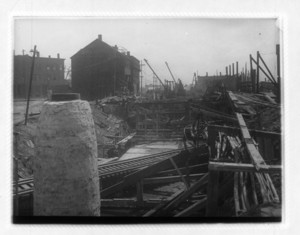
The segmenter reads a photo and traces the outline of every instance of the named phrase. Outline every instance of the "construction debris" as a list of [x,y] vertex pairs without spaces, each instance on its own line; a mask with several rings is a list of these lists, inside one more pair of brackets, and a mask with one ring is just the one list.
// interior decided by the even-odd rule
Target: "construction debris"
[[[179,217],[197,216],[202,217],[222,217],[226,216],[245,217],[281,217],[281,155],[279,151],[281,147],[280,108],[273,98],[271,94],[253,94],[229,91],[222,89],[217,91],[210,88],[201,99],[173,99],[157,101],[142,100],[136,97],[109,97],[90,103],[94,120],[98,149],[98,167],[101,189],[101,214],[107,216],[129,216],[154,217],[158,216]],[[19,178],[16,193],[21,197],[32,194],[33,189],[31,160],[34,156],[35,140],[35,126],[39,114],[30,116],[27,126],[16,125],[15,130],[18,134],[17,144],[19,164]]]

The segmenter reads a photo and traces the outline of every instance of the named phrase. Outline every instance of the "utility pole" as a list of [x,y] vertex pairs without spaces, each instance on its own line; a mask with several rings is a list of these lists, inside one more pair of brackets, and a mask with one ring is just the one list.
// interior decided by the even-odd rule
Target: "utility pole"
[[33,76],[34,68],[35,58],[36,50],[36,46],[35,44],[34,48],[32,60],[32,62],[30,74],[30,80],[28,93],[27,100],[26,110],[25,119],[25,125],[27,125],[28,114],[29,104],[31,93],[31,89]]
[[116,95],[116,63],[117,57],[117,53],[115,50],[115,54],[114,58],[115,56],[114,61],[114,87],[113,92],[114,90],[114,95]]
[[142,95],[142,88],[143,74],[143,67],[145,64],[144,65],[142,59],[140,62],[141,79],[140,93],[141,97]]
[[253,75],[252,60],[252,55],[251,54],[249,55],[250,59],[250,76],[252,87],[252,94],[254,92],[255,88],[253,85]]

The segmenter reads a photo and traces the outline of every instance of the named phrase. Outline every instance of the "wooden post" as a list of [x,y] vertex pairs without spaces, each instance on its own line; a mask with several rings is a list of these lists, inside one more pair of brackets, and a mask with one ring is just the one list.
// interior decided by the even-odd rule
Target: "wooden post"
[[281,87],[281,83],[280,70],[280,46],[278,43],[276,46],[277,63],[277,75],[278,91],[278,95],[277,95],[278,97],[277,98],[280,103],[281,90],[280,92]]
[[218,197],[219,179],[219,172],[217,171],[209,171],[208,181],[207,190],[207,201],[206,216],[208,217],[212,217],[217,216],[218,208]]
[[32,60],[32,62],[30,74],[30,80],[28,93],[27,100],[26,110],[25,119],[25,125],[27,125],[28,113],[30,98],[31,94],[31,90],[33,77],[34,68],[35,58],[36,50],[36,46],[35,44],[34,48]]
[[178,174],[181,178],[184,184],[185,184],[186,190],[188,190],[189,186],[189,185],[185,179],[181,172],[172,158],[172,157],[169,159],[174,168],[177,172]]
[[252,81],[251,79],[252,83],[252,92],[255,93],[256,91],[256,78],[255,80],[256,74],[256,70],[254,69],[252,69]]
[[259,67],[259,59],[260,61],[259,51],[257,51],[257,69],[256,73],[257,71],[256,76],[256,92],[259,93],[259,70],[260,72]]
[[255,181],[254,174],[252,173],[250,173],[250,177],[251,183],[252,193],[253,201],[255,205],[258,205],[258,201],[255,187]]
[[249,55],[250,61],[250,79],[252,86],[252,92],[254,92],[253,87],[253,72],[252,59],[252,55],[251,54]]
[[143,198],[143,181],[142,179],[136,183],[137,191],[137,206],[143,206],[143,201],[144,203]]
[[247,72],[248,74],[247,67],[247,63],[245,63],[245,81],[247,81]]

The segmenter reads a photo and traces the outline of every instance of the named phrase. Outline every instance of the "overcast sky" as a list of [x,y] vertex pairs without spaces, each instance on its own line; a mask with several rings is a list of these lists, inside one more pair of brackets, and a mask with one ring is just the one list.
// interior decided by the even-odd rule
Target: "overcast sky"
[[[207,71],[209,75],[216,74],[216,71],[225,73],[225,66],[239,61],[239,71],[246,63],[249,70],[249,53],[256,57],[256,50],[260,52],[276,78],[276,46],[279,42],[279,33],[275,19],[202,19],[198,18],[182,19],[153,19],[149,18],[127,19],[103,19],[91,18],[73,18],[63,19],[23,18],[15,21],[14,47],[16,54],[22,54],[22,48],[27,53],[36,45],[41,57],[55,57],[59,52],[61,57],[65,59],[66,68],[70,67],[70,57],[82,48],[97,38],[98,34],[102,34],[103,41],[112,46],[117,45],[126,49],[139,60],[147,59],[161,79],[172,79],[164,63],[167,61],[175,77],[182,79],[185,84],[191,84],[194,71],[200,75],[205,75]],[[145,64],[143,71],[147,84],[152,83],[152,73]],[[261,75],[262,80],[266,76]]]

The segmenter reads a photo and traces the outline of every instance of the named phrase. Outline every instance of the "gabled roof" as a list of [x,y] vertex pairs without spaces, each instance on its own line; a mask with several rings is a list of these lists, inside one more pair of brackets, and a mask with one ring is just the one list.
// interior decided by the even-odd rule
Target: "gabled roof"
[[100,44],[104,45],[108,48],[113,49],[111,50],[115,50],[115,48],[109,45],[100,39],[98,38],[96,39],[89,44],[83,48],[81,49],[72,56],[70,57],[71,59],[76,56],[80,54],[82,52],[90,48],[91,47],[96,46],[94,45]]

